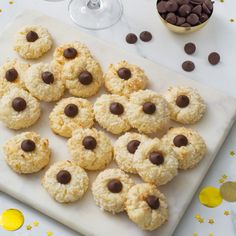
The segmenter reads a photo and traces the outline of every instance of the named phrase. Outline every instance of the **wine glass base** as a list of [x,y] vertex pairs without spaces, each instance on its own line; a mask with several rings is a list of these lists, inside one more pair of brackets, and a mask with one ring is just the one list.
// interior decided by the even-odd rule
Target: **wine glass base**
[[75,23],[79,26],[87,29],[94,30],[99,30],[108,28],[117,23],[120,19],[123,13],[123,8],[122,3],[118,0],[102,0],[99,9],[92,9],[88,8],[87,4],[88,0],[71,0],[69,4],[69,12],[70,16]]

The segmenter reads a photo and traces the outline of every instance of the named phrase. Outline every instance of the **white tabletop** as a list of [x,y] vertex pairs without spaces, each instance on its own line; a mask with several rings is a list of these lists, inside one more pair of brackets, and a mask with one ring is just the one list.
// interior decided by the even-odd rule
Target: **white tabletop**
[[[224,4],[219,1],[215,2],[215,8],[214,15],[208,25],[199,32],[189,35],[177,35],[170,32],[162,25],[156,13],[156,0],[122,0],[124,7],[124,14],[122,20],[110,29],[94,32],[86,31],[89,33],[104,40],[112,42],[118,46],[166,66],[181,73],[187,73],[182,71],[181,66],[182,61],[189,59],[194,61],[196,65],[196,71],[187,74],[189,78],[206,84],[209,86],[219,89],[232,96],[236,96],[235,90],[236,86],[235,54],[236,50],[235,42],[236,34],[236,15],[235,11],[236,3],[234,0],[225,0]],[[231,236],[236,235],[236,204],[224,202],[221,206],[213,209],[207,208],[201,205],[198,200],[198,193],[196,193],[194,198],[186,213],[175,232],[174,236],[190,236],[196,233],[200,236],[207,236],[212,233],[216,236]],[[54,235],[73,236],[78,234],[60,224],[4,194],[0,192],[0,212],[8,208],[14,208],[21,209],[25,216],[25,226],[20,230],[12,233],[4,231],[0,229],[0,235],[31,236],[29,235],[40,236],[47,235],[47,231],[52,231]],[[2,0],[0,3],[1,14],[0,12],[0,30],[18,14],[24,9],[34,9],[58,18],[70,24],[73,24],[70,19],[67,12],[68,1],[54,2],[49,2],[41,0],[15,0],[14,4],[9,4],[9,0]],[[209,185],[219,187],[220,185],[218,181],[223,174],[228,175],[228,180],[235,180],[236,176],[235,167],[236,161],[236,157],[230,157],[229,152],[235,148],[236,152],[236,125],[234,125],[230,134],[223,146],[200,188]],[[135,45],[128,45],[124,39],[127,33],[132,32],[139,34],[143,30],[151,31],[154,37],[151,43],[138,43]],[[211,51],[216,51],[220,53],[222,58],[220,65],[212,67],[207,61],[207,56]],[[197,46],[197,53],[193,56],[187,56],[183,50],[183,44],[190,41],[195,42]],[[36,220],[40,223],[39,227],[34,227],[29,231],[24,227]],[[198,213],[206,220],[201,225],[194,217]],[[212,224],[207,223],[209,218],[213,218],[216,223]],[[225,210],[232,211],[228,217],[223,214]],[[230,22],[230,18],[235,18],[235,22]],[[0,53],[1,57],[5,56]]]

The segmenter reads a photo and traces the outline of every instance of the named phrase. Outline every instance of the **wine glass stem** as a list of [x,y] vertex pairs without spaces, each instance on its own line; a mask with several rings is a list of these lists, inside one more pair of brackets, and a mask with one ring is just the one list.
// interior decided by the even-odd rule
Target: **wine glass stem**
[[101,0],[88,0],[87,3],[87,7],[92,10],[99,9],[101,6]]

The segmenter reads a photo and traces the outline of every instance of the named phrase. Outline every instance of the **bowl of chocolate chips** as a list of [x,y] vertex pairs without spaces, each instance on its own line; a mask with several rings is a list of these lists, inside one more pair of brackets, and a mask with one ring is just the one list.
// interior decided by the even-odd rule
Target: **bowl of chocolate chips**
[[197,31],[206,25],[212,15],[213,11],[213,2],[210,0],[157,0],[157,10],[160,17],[162,21],[167,27],[169,29],[174,32],[179,33],[188,33]]

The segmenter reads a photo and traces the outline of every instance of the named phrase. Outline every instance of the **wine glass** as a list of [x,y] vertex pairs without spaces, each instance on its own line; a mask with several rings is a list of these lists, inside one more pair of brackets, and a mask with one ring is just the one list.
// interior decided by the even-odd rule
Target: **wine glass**
[[107,28],[117,23],[120,19],[123,13],[123,8],[122,4],[120,0],[71,0],[69,4],[69,12],[70,16],[75,23],[80,26],[87,29],[94,30],[98,30]]

